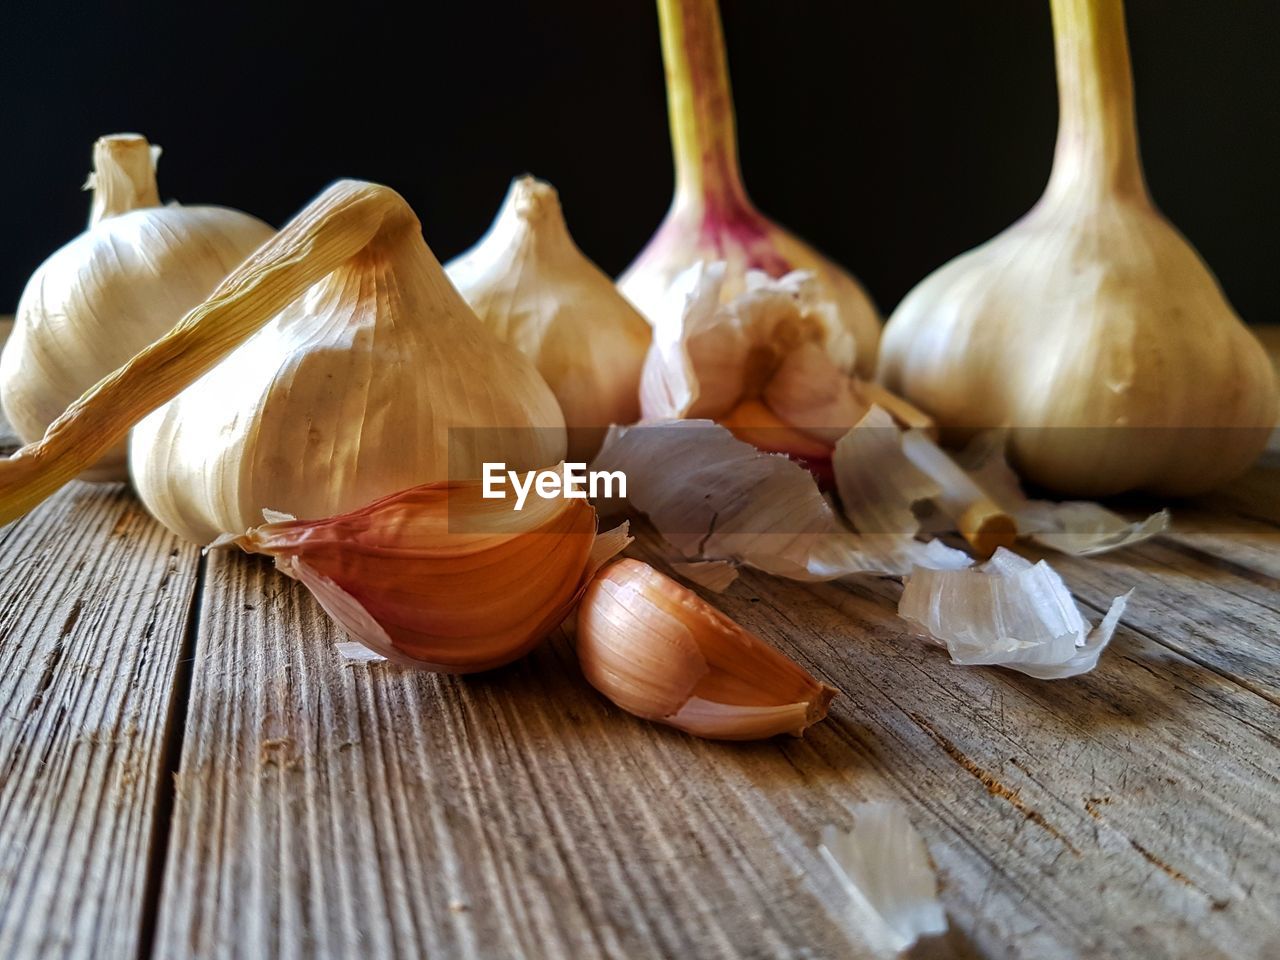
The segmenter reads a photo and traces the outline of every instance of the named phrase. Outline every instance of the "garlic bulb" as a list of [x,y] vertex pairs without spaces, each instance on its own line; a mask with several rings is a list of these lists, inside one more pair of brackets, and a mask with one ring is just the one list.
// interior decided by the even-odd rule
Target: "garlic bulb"
[[[7,418],[24,442],[36,440],[73,400],[165,332],[249,254],[271,236],[273,228],[251,216],[225,207],[160,205],[154,166],[159,151],[139,135],[121,134],[100,138],[93,147],[94,170],[87,185],[94,191],[89,229],[46,259],[29,280],[18,305],[14,330],[0,357],[0,402]],[[114,481],[126,477],[125,446],[119,442],[83,478]]]
[[776,279],[798,268],[812,273],[842,330],[857,342],[856,371],[869,376],[874,370],[880,320],[874,305],[854,277],[760,213],[749,200],[742,182],[737,153],[734,115],[717,0],[658,0],[676,178],[674,201],[658,231],[617,283],[622,291],[652,322],[664,308],[667,290],[678,275],[700,261],[726,261],[728,268],[723,297],[730,299],[745,291],[748,271],[761,271]]
[[533,361],[559,401],[569,432],[568,460],[586,463],[597,451],[608,425],[634,423],[639,417],[639,378],[650,338],[648,324],[617,290],[612,281],[578,249],[568,232],[555,189],[546,183],[527,176],[514,180],[495,222],[477,245],[445,266],[450,279],[490,329]]
[[623,559],[605,568],[589,585],[578,610],[576,640],[579,661],[588,682],[622,709],[705,738],[734,740],[760,739],[786,733],[798,736],[823,718],[836,691],[814,679],[801,667],[682,586],[640,561]]
[[58,488],[153,409],[131,440],[134,480],[147,507],[172,530],[200,543],[260,524],[264,508],[306,519],[333,516],[395,491],[435,480],[479,478],[485,461],[503,461],[514,470],[545,467],[564,459],[564,420],[550,390],[527,359],[491,334],[456,292],[423,240],[419,222],[403,199],[388,187],[342,180],[330,186],[169,332],[83,396],[37,441],[0,464],[0,524],[21,514]]
[[1061,112],[1053,170],[1045,194],[1029,214],[998,237],[942,267],[913,290],[895,311],[883,335],[881,381],[933,415],[954,440],[988,427],[1012,427],[1010,453],[1024,477],[1059,492],[1097,497],[1135,489],[1182,496],[1210,489],[1243,471],[1259,455],[1277,418],[1276,379],[1263,348],[1232,311],[1209,268],[1149,199],[1137,148],[1130,70],[1121,0],[1052,0]]
[[359,642],[387,658],[429,669],[458,673],[493,669],[524,655],[566,617],[600,565],[630,542],[624,525],[597,538],[595,512],[584,499],[534,497],[519,513],[511,509],[511,501],[485,498],[479,482],[433,483],[398,492],[348,514],[314,521],[283,520],[256,527],[233,541],[247,551],[274,556],[278,570],[306,585],[329,614]]

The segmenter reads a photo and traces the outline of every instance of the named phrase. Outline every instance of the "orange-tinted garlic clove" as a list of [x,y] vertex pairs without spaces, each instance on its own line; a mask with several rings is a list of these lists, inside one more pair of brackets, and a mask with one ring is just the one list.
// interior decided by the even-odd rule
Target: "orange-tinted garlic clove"
[[829,488],[834,481],[831,463],[832,447],[791,426],[779,418],[760,400],[749,400],[740,404],[719,421],[738,439],[748,443],[765,452],[784,454],[810,471],[824,488]]
[[359,510],[322,520],[291,520],[258,526],[234,541],[247,551],[274,556],[278,569],[307,586],[328,613],[358,641],[389,659],[443,672],[464,673],[496,668],[525,654],[561,622],[584,591],[596,568],[628,543],[624,527],[596,537],[596,511],[584,500],[530,498],[519,512],[509,499],[485,499],[479,482],[441,482],[415,487],[376,501]]
[[583,674],[596,689],[625,711],[710,739],[751,740],[787,733],[797,736],[824,717],[835,690],[819,682],[791,660],[678,583],[644,563],[624,558],[599,573],[587,588],[578,611],[576,645]]
[[739,439],[767,452],[783,453],[798,459],[829,459],[833,448],[788,424],[775,414],[761,400],[747,400],[740,404],[718,421]]

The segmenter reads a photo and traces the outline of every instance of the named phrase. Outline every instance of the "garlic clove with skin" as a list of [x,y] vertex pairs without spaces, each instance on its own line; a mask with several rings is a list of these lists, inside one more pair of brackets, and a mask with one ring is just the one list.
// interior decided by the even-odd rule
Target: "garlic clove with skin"
[[501,340],[514,346],[534,363],[559,401],[569,433],[568,460],[585,463],[597,452],[608,425],[633,423],[640,417],[639,380],[650,339],[649,325],[602,271],[581,252],[568,232],[556,191],[551,185],[526,175],[513,181],[495,222],[477,245],[446,265],[446,273],[477,314]]
[[885,328],[880,365],[881,382],[936,417],[946,437],[959,442],[985,428],[1010,427],[1010,456],[1022,476],[1059,493],[1099,497],[1136,489],[1175,497],[1209,490],[1245,470],[1263,449],[1280,405],[1274,372],[1261,345],[1234,313],[1209,268],[1149,199],[1138,152],[1122,0],[1052,0],[1061,111],[1056,153],[1046,193],[1028,215],[996,238],[942,267],[907,295]]
[[305,518],[328,517],[422,482],[480,477],[483,462],[502,461],[514,470],[550,466],[564,459],[564,422],[554,396],[527,359],[491,335],[453,288],[422,238],[420,223],[403,199],[388,187],[341,180],[325,190],[171,330],[74,402],[40,439],[0,462],[0,524],[19,516],[55,491],[157,407],[175,401],[137,429],[131,442],[135,481],[146,505],[171,529],[200,543],[256,526],[266,508]]
[[[155,169],[159,149],[134,133],[101,137],[94,145],[94,170],[85,186],[93,192],[89,229],[50,256],[34,273],[20,298],[12,334],[0,356],[0,406],[23,441],[36,440],[73,400],[166,331],[275,231],[268,224],[238,211],[215,206],[160,206]],[[119,442],[82,476],[87,480],[119,480],[127,477],[125,444]]]
[[[757,210],[747,196],[739,169],[734,114],[717,0],[658,0],[676,181],[673,203],[655,235],[618,281],[618,288],[654,323],[669,306],[668,291],[681,273],[701,261],[723,261],[728,265],[723,297],[730,300],[748,290],[748,274],[758,270],[776,279],[798,269],[812,273],[824,301],[830,304],[843,334],[857,341],[856,372],[867,377],[873,373],[881,318],[862,286],[848,273]],[[847,373],[855,372],[852,355]]]
[[598,573],[583,596],[577,615],[576,648],[585,678],[600,692],[625,711],[709,739],[752,740],[788,733],[797,736],[824,718],[836,691],[814,679],[798,665],[684,587],[642,562],[623,558]]
[[517,513],[509,501],[484,498],[478,482],[443,482],[398,492],[347,514],[313,521],[285,520],[255,527],[241,537],[225,539],[249,552],[273,556],[280,571],[304,584],[332,617],[359,642],[387,658],[418,667],[452,673],[468,673],[496,668],[525,654],[565,618],[601,564],[627,545],[626,525],[597,537],[595,510],[583,499],[534,497]]

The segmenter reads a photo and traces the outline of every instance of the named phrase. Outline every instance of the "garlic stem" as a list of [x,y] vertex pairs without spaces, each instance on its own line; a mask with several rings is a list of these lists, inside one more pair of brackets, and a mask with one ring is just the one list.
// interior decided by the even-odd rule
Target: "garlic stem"
[[171,331],[90,389],[50,425],[43,438],[20,449],[7,460],[0,460],[0,526],[23,515],[97,460],[147,414],[180,393],[319,280],[375,242],[418,227],[418,219],[397,192],[375,184],[346,180],[331,185],[220,284],[208,299],[187,313]]
[[1085,190],[1099,199],[1112,195],[1146,202],[1147,194],[1138,148],[1132,80],[1122,0],[1051,0],[1060,108],[1058,140],[1046,199],[1062,199]]
[[658,0],[662,45],[668,95],[668,110],[676,173],[675,207],[708,208],[708,212],[752,208],[743,187],[737,151],[734,111],[722,29],[717,0]]
[[116,134],[98,138],[93,147],[93,170],[84,187],[93,191],[89,225],[93,226],[103,219],[137,209],[160,206],[156,173],[156,161],[160,153],[160,148],[151,146],[145,138],[137,134]]
[[961,535],[984,557],[990,556],[999,546],[1012,547],[1017,537],[1016,521],[1007,513],[963,470],[922,432],[907,430],[902,437],[902,452],[913,464],[937,484],[940,490],[938,504],[947,515],[953,518]]

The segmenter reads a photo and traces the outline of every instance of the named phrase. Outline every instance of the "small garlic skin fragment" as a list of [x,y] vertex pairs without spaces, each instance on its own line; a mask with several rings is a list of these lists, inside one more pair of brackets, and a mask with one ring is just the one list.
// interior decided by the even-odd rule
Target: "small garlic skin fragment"
[[417,667],[461,674],[496,668],[525,654],[564,619],[598,567],[629,542],[624,528],[597,537],[595,511],[585,500],[531,498],[522,511],[513,511],[509,500],[483,499],[481,484],[457,482],[422,485],[386,497],[350,513],[316,521],[291,520],[257,526],[233,541],[247,551],[273,556],[280,571],[306,585],[325,609],[358,642],[383,657]]
[[[133,428],[130,461],[137,490],[148,510],[169,529],[196,543],[208,543],[222,533],[238,534],[257,524],[265,507],[306,519],[330,517],[359,507],[376,498],[426,482],[480,478],[484,461],[503,462],[516,471],[549,467],[564,459],[566,438],[560,405],[531,362],[513,347],[501,342],[478,318],[450,282],[422,236],[420,224],[403,199],[385,187],[358,187],[395,217],[395,226],[365,241],[312,284],[298,286],[296,296],[279,312],[260,315],[260,328],[216,366]],[[287,272],[316,254],[303,253],[291,263],[282,255],[257,266]],[[310,207],[284,229],[307,224]]]
[[623,559],[602,570],[588,586],[578,610],[576,644],[583,675],[598,690],[625,711],[710,739],[755,740],[786,733],[797,736],[825,717],[828,704],[837,692],[813,678],[795,663],[684,587],[640,561]]
[[727,268],[724,292],[728,300],[748,290],[750,273],[758,271],[776,279],[798,269],[811,272],[818,295],[831,309],[840,340],[856,341],[858,373],[868,377],[873,372],[881,319],[867,294],[851,275],[758,211],[746,195],[738,162],[734,114],[717,0],[658,0],[676,178],[673,204],[656,233],[619,281],[619,289],[654,323],[667,307],[669,291],[680,274],[700,261],[724,261]]
[[1061,106],[1057,151],[1046,192],[1030,213],[996,238],[941,267],[909,293],[892,315],[882,338],[879,374],[883,383],[936,417],[947,438],[960,442],[980,430],[1010,427],[1011,458],[1022,477],[1064,495],[1096,497],[1137,490],[1178,497],[1210,490],[1246,470],[1264,448],[1280,409],[1276,377],[1263,346],[1235,314],[1212,272],[1172,224],[1161,215],[1148,195],[1138,151],[1122,0],[1052,0]]
[[[0,407],[24,443],[37,440],[61,413],[88,389],[162,335],[215,288],[221,280],[275,232],[269,225],[247,214],[223,207],[160,205],[155,170],[156,149],[135,133],[101,137],[94,146],[93,209],[88,229],[47,258],[29,279],[18,304],[13,332],[0,355]],[[126,445],[121,441],[80,478],[104,481],[126,479]]]
[[853,808],[854,826],[848,832],[828,824],[821,833],[820,853],[848,893],[854,922],[873,947],[891,955],[911,948],[920,937],[945,933],[949,924],[938,894],[937,878],[925,844],[900,804],[889,802],[862,803]]
[[1114,634],[1132,591],[1115,599],[1100,625],[1089,628],[1061,577],[1043,560],[1035,564],[1001,547],[987,564],[968,570],[916,570],[908,577],[898,607],[899,615],[926,637],[947,648],[954,663],[965,665],[994,665],[1008,668],[1039,679],[1064,679],[1091,671]]
[[865,536],[915,537],[921,526],[912,508],[918,503],[935,499],[943,492],[936,480],[920,470],[908,459],[903,450],[903,435],[887,412],[874,405],[859,422],[841,438],[835,446],[833,461],[835,479],[843,511],[857,530]]
[[446,273],[483,322],[503,341],[512,345],[533,362],[559,401],[569,433],[568,461],[586,462],[597,452],[608,425],[633,423],[640,417],[639,380],[651,337],[646,319],[618,292],[611,279],[581,252],[568,232],[556,191],[551,185],[527,175],[513,181],[493,226],[477,245],[446,265]]

